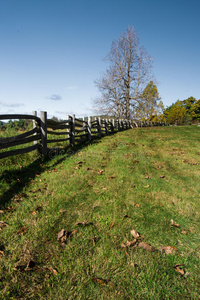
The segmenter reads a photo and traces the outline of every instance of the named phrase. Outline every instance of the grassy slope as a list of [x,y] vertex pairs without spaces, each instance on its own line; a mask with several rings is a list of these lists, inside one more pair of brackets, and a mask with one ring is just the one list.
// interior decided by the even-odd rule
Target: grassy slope
[[[199,128],[195,126],[189,127],[170,127],[135,129],[115,134],[83,148],[70,157],[61,156],[44,164],[34,163],[31,170],[26,161],[24,169],[10,165],[7,172],[3,172],[2,178],[1,201],[12,207],[16,210],[3,211],[0,215],[0,220],[8,223],[0,232],[1,267],[0,294],[2,299],[148,299],[199,299],[199,277],[200,239],[199,218],[200,204],[199,200],[200,186],[199,176],[200,172]],[[133,228],[141,234],[144,241],[156,248],[170,245],[178,248],[178,254],[162,256],[160,252],[149,252],[143,249],[129,247],[122,249],[121,244],[133,239],[130,232]],[[64,247],[56,238],[61,229],[78,230],[73,236],[68,238]],[[182,276],[174,270],[174,264],[182,264],[186,274]],[[82,226],[75,223],[85,221],[94,223]],[[180,227],[170,226],[172,218]],[[9,197],[14,196],[15,190],[18,195],[9,203]],[[100,278],[108,281],[97,281],[91,278]],[[26,268],[30,261],[34,262],[33,266]],[[2,171],[6,167],[2,165]]]

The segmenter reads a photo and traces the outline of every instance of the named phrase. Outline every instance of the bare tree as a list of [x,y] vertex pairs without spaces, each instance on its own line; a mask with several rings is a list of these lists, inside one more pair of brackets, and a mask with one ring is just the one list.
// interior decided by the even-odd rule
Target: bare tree
[[146,84],[149,80],[151,72],[151,59],[144,48],[139,46],[139,40],[135,29],[131,26],[119,39],[112,41],[111,50],[106,59],[110,62],[110,66],[106,71],[100,80],[95,82],[101,94],[101,98],[95,99],[94,107],[99,107],[100,111],[102,107],[108,113],[114,112],[114,114],[122,116],[129,119],[132,111],[133,111],[139,100],[139,96]]

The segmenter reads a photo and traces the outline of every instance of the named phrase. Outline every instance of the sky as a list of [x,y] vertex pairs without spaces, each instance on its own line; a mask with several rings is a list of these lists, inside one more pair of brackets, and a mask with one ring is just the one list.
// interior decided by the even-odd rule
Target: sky
[[101,77],[108,65],[103,59],[110,51],[112,41],[119,38],[129,27],[134,26],[140,41],[140,45],[144,46],[153,60],[153,72],[156,79],[159,94],[166,107],[179,100],[184,100],[191,96],[200,99],[200,0],[0,0],[0,114],[26,113],[31,115],[33,111],[47,111],[48,118],[55,116],[62,120],[69,114],[74,114],[78,117],[92,115],[92,101],[100,94],[93,81]]

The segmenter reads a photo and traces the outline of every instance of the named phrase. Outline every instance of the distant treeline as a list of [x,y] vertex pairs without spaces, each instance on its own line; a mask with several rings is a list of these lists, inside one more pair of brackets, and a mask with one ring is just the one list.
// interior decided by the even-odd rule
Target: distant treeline
[[164,111],[164,115],[166,119],[169,124],[178,124],[176,125],[189,124],[196,123],[200,121],[200,99],[198,100],[197,100],[192,96],[185,100],[178,100],[170,106],[165,109]]

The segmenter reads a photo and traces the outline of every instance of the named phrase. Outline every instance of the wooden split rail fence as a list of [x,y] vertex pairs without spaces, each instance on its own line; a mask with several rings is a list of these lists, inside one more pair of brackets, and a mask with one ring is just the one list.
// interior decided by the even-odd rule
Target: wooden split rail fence
[[[82,143],[90,141],[96,137],[100,137],[112,133],[132,128],[131,121],[120,119],[103,119],[99,116],[94,118],[90,117],[79,119],[74,117],[76,115],[67,116],[67,119],[59,122],[47,118],[47,112],[42,111],[39,118],[36,112],[32,115],[13,114],[5,115],[0,115],[0,120],[25,119],[33,120],[33,129],[24,133],[11,137],[0,137],[0,150],[4,150],[0,154],[0,159],[11,156],[30,152],[34,150],[39,150],[47,158],[49,149],[48,145],[51,143],[64,142],[63,146],[73,146],[78,143]],[[24,144],[33,142],[33,145],[24,148],[5,151],[5,149]],[[55,136],[61,136],[61,138],[55,138]]]

